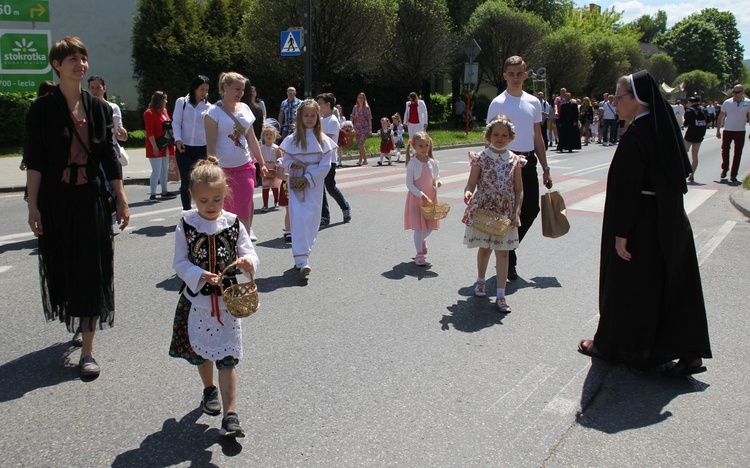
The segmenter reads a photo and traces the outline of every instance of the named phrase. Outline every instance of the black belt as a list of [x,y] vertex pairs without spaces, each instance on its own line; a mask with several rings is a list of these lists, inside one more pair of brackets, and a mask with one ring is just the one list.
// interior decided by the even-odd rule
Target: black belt
[[535,152],[533,149],[532,151],[522,152],[513,151],[515,154],[520,155],[527,156],[527,157],[531,156],[535,156]]

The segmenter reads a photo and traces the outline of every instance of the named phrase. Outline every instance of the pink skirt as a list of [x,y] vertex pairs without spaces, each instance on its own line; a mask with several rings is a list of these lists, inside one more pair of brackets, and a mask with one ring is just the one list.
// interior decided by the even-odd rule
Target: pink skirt
[[235,214],[240,218],[246,218],[250,217],[252,206],[252,202],[256,180],[256,169],[254,163],[251,161],[241,166],[233,168],[222,168],[226,175],[229,191],[225,200],[224,210]]
[[[435,230],[439,229],[439,220],[429,220],[425,219],[420,208],[421,200],[410,192],[409,192],[406,199],[404,217],[404,230],[411,230],[419,231],[430,230]],[[434,194],[431,195],[434,199]]]

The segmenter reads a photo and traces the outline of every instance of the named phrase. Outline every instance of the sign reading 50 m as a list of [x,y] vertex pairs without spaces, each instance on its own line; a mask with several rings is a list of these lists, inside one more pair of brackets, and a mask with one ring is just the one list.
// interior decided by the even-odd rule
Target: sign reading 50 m
[[48,57],[50,46],[50,31],[28,30],[0,30],[0,72],[8,74],[21,73],[45,73],[51,70]]

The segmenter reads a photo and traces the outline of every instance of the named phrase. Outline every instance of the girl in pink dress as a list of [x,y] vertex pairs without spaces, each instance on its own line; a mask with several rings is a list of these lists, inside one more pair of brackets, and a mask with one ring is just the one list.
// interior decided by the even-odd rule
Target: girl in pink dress
[[436,188],[440,186],[438,165],[432,154],[432,139],[424,132],[417,132],[410,142],[415,151],[415,157],[407,159],[407,171],[406,184],[409,191],[406,198],[404,218],[404,226],[405,230],[414,230],[414,242],[417,254],[415,258],[415,264],[419,266],[425,266],[427,250],[426,239],[432,231],[439,229],[439,220],[425,220],[420,208],[421,203],[430,204],[436,197]]
[[[486,296],[485,287],[485,274],[492,251],[495,250],[496,262],[497,297],[496,306],[501,313],[511,313],[511,308],[506,304],[505,293],[505,285],[507,280],[509,251],[516,248],[519,243],[518,229],[520,211],[523,200],[523,188],[521,176],[521,169],[526,160],[506,149],[515,136],[514,126],[506,116],[500,115],[493,119],[486,127],[484,138],[489,146],[479,154],[470,153],[470,174],[464,194],[464,201],[467,206],[462,222],[466,224],[464,243],[470,248],[478,248],[477,257],[478,276],[474,288],[474,295],[482,297]],[[474,227],[474,217],[477,209],[486,210],[500,214],[510,220],[511,226],[503,237],[485,233]]]

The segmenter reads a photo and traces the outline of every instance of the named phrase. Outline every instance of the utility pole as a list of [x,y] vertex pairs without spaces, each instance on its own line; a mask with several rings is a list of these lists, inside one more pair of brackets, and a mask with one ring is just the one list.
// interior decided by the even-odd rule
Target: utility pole
[[312,64],[311,31],[312,13],[311,0],[305,0],[304,11],[304,60],[304,94],[305,98],[313,98],[312,83]]

